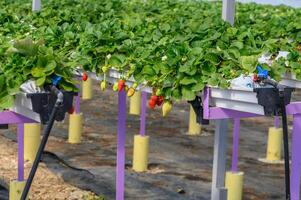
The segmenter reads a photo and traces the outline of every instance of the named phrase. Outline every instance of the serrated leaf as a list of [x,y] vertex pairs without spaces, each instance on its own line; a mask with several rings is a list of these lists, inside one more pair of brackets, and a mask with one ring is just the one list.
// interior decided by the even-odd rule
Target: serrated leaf
[[180,84],[185,85],[194,84],[192,83],[197,83],[197,80],[196,80],[192,77],[185,76],[180,82]]
[[33,68],[32,68],[31,72],[32,76],[36,78],[43,77],[44,75],[44,69],[41,67],[35,67]]
[[36,85],[40,87],[41,86],[43,86],[46,80],[46,76],[43,76],[39,78],[36,80]]
[[193,100],[197,97],[196,96],[195,92],[191,90],[191,87],[187,87],[183,86],[181,91],[182,93],[183,99],[189,101]]

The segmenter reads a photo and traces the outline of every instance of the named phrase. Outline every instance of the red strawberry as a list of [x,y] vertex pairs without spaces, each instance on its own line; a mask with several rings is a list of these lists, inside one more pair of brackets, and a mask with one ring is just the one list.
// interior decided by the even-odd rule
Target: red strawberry
[[155,102],[159,101],[158,100],[158,96],[154,95],[151,96],[151,100],[153,100]]
[[68,111],[69,114],[73,114],[75,110],[73,105]]
[[122,80],[122,79],[118,81],[118,91],[120,91],[124,88],[125,84],[125,80]]
[[150,107],[152,109],[154,109],[155,108],[156,102],[151,99],[148,101],[149,108]]
[[164,97],[162,96],[160,96],[157,101],[156,104],[159,106],[161,106],[164,100]]
[[89,78],[88,77],[87,73],[83,73],[82,78],[83,81],[85,81]]

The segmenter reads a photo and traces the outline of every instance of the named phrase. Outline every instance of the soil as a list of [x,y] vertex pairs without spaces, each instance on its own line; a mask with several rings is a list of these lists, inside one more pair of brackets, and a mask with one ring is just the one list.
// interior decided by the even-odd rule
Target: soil
[[[189,105],[183,102],[174,105],[174,109],[167,118],[161,117],[161,109],[148,110],[147,123],[147,133],[150,137],[149,171],[142,173],[136,173],[131,169],[132,161],[132,154],[133,136],[139,133],[139,117],[128,115],[127,122],[126,167],[126,199],[131,200],[139,199],[152,200],[210,200],[214,132],[214,126],[213,122],[208,126],[203,126],[202,134],[198,136],[190,136],[186,134],[188,129]],[[84,128],[82,144],[67,144],[68,126],[68,117],[61,123],[56,123],[46,148],[54,154],[45,154],[34,181],[31,195],[31,199],[83,199],[83,195],[94,193],[98,195],[104,195],[107,200],[115,199],[115,174],[117,115],[117,93],[110,90],[100,91],[95,83],[93,100],[83,101],[80,107],[84,114]],[[244,190],[244,200],[284,200],[284,164],[267,164],[259,162],[258,158],[265,157],[268,127],[273,125],[272,118],[259,118],[242,120],[240,143],[239,169],[245,173]],[[6,149],[0,152],[0,176],[5,183],[15,178],[17,170],[17,150],[15,128],[11,126],[9,130],[0,130],[0,149]],[[230,170],[232,133],[229,125],[228,165]],[[66,163],[82,170],[75,169],[68,167]],[[26,164],[27,171],[31,165]],[[57,157],[63,160],[65,164],[60,161]]]

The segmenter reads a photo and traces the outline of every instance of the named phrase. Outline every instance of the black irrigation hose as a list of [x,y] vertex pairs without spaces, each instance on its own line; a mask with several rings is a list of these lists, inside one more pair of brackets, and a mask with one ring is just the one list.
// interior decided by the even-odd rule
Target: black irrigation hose
[[284,96],[284,92],[283,90],[279,92],[280,98],[281,109],[282,117],[283,138],[284,151],[285,167],[285,182],[286,200],[290,200],[291,199],[290,194],[290,161],[288,136],[288,132],[287,117],[285,103]]
[[54,86],[50,89],[56,94],[57,98],[57,100],[53,108],[50,116],[49,121],[47,125],[44,130],[43,139],[42,137],[41,143],[38,150],[37,154],[32,167],[25,186],[20,200],[26,200],[26,198],[28,194],[33,180],[40,161],[47,142],[52,128],[54,123],[57,112],[59,107],[62,102],[63,98],[62,93]]
[[44,154],[48,155],[47,154],[55,158],[56,159],[65,166],[71,169],[78,171],[86,172],[93,176],[95,179],[95,175],[93,174],[88,170],[76,167],[73,166],[69,164],[64,160],[61,158],[56,154],[52,152],[48,151],[44,151],[43,154],[46,155]]
[[24,189],[21,198],[21,200],[26,200],[26,198],[30,189],[31,185],[37,169],[42,156],[42,154],[43,152],[49,137],[53,124],[55,120],[55,116],[59,107],[55,106],[54,107],[51,114],[49,122],[44,130],[44,134],[35,159],[32,167]]
[[263,82],[265,83],[273,86],[279,90],[280,103],[280,107],[282,116],[282,120],[283,136],[284,153],[285,167],[285,186],[286,200],[291,200],[290,193],[290,158],[289,151],[288,132],[287,117],[285,101],[285,97],[284,90],[283,86],[279,85],[277,82],[270,79],[264,79]]

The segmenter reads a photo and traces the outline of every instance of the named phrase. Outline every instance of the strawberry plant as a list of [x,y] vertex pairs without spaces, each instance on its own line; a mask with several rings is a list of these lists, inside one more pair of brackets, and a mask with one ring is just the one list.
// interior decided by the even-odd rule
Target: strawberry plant
[[[16,93],[20,84],[30,78],[34,78],[39,85],[47,84],[52,73],[58,73],[63,76],[64,80],[62,86],[69,90],[74,90],[71,73],[72,68],[81,66],[85,71],[91,71],[103,76],[109,69],[114,68],[120,72],[124,81],[133,76],[137,84],[145,84],[156,89],[161,92],[156,96],[164,96],[166,108],[170,107],[169,100],[193,100],[198,92],[202,91],[206,85],[218,86],[227,89],[230,80],[242,74],[255,73],[258,57],[266,52],[274,56],[281,50],[289,51],[288,63],[281,59],[269,66],[262,66],[269,70],[274,79],[279,80],[284,72],[291,72],[301,79],[300,58],[301,27],[298,20],[301,16],[301,10],[288,7],[237,3],[234,27],[221,19],[221,2],[216,2],[165,0],[148,1],[140,0],[106,0],[102,1],[92,0],[50,0],[44,3],[42,11],[33,13],[29,10],[31,1],[27,0],[20,2],[6,0],[0,3],[1,42],[0,53],[2,61],[0,69],[0,81],[0,88],[4,88],[0,95],[0,107],[7,107],[5,99],[12,99],[11,95]],[[36,41],[44,41],[39,50],[39,55],[24,55],[19,53],[7,54],[7,49],[11,46],[10,41],[22,39],[29,37]],[[42,75],[42,67],[37,65],[40,56],[48,57],[45,62],[50,69],[55,66],[54,71],[50,70],[46,75]],[[127,87],[121,81],[114,84],[114,90],[120,90]],[[134,91],[129,87],[128,96],[132,95]],[[11,68],[18,72],[12,75]],[[59,69],[64,69],[64,73],[59,73]],[[151,107],[155,106],[152,100]],[[161,100],[156,104],[162,104]]]
[[17,94],[19,90],[21,84],[30,79],[34,79],[37,86],[43,86],[51,83],[51,79],[54,74],[62,77],[59,87],[60,87],[66,91],[76,91],[75,83],[72,78],[73,76],[72,72],[69,67],[64,67],[63,63],[59,55],[55,55],[52,48],[48,48],[43,45],[43,41],[39,41],[35,42],[30,39],[25,39],[23,40],[13,41],[12,44],[6,44],[5,52],[3,48],[0,56],[2,61],[0,64],[0,75],[1,79],[0,84],[1,91],[0,96],[0,109],[10,108],[13,104],[13,95]]

